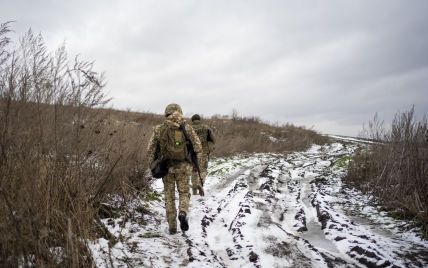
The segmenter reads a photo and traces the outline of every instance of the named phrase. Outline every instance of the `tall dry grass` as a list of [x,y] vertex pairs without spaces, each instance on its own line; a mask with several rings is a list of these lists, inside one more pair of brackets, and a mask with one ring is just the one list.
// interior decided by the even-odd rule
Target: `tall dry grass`
[[384,124],[377,116],[369,123],[368,127],[363,132],[364,137],[380,141],[368,149],[358,153],[350,164],[347,179],[365,191],[370,191],[380,198],[385,205],[391,208],[400,209],[402,216],[413,217],[421,222],[425,225],[425,232],[427,232],[428,216],[428,153],[427,128],[428,124],[426,116],[418,121],[415,117],[414,108],[408,111],[397,113],[392,123],[390,128],[386,128]]
[[[313,144],[324,144],[330,142],[329,138],[321,135],[315,131],[304,127],[295,126],[291,124],[279,125],[275,125],[264,122],[259,117],[243,117],[237,116],[233,117],[225,115],[217,115],[207,118],[201,118],[203,123],[208,125],[213,131],[216,141],[215,150],[213,155],[218,157],[241,153],[261,153],[265,152],[286,153],[296,151],[306,150]],[[129,112],[106,109],[97,109],[101,112],[124,127],[128,127],[132,126],[140,128],[138,135],[128,135],[126,130],[123,134],[123,138],[129,142],[130,146],[137,144],[145,144],[140,148],[142,156],[146,154],[146,146],[152,134],[153,128],[157,125],[162,123],[165,119],[163,115],[149,113]],[[186,118],[187,122],[191,122],[190,118]],[[148,164],[143,160],[144,165]]]
[[312,144],[323,144],[329,142],[328,138],[319,134],[312,130],[302,127],[298,127],[291,124],[281,125],[272,125],[264,122],[260,119],[256,117],[240,117],[235,114],[230,120],[228,117],[215,116],[205,121],[210,126],[213,128],[217,141],[214,155],[221,156],[239,153],[261,153],[266,152],[285,153],[295,151],[307,150]]
[[93,263],[84,238],[94,237],[97,233],[95,222],[100,204],[109,193],[125,193],[129,190],[129,178],[144,180],[141,149],[144,145],[123,137],[137,137],[142,132],[139,124],[120,123],[103,110],[93,108],[106,104],[108,100],[103,92],[104,83],[103,76],[93,70],[93,63],[79,59],[69,60],[63,46],[53,53],[49,53],[40,35],[34,35],[30,30],[20,39],[19,44],[12,44],[8,36],[10,31],[9,23],[0,25],[0,216],[0,266],[49,266],[74,267],[89,266]]
[[[202,122],[210,127],[213,131],[216,141],[214,155],[220,157],[240,153],[261,153],[265,152],[286,153],[296,151],[306,150],[313,144],[324,144],[330,142],[329,138],[321,135],[313,130],[288,124],[282,125],[275,125],[264,122],[259,117],[243,117],[236,114],[234,116],[222,115],[215,115],[211,117],[202,118]],[[147,144],[152,132],[153,127],[163,122],[165,118],[161,115],[146,113],[128,113],[130,119],[134,122],[144,126],[143,134],[139,138],[143,143]],[[110,111],[120,117],[120,111]],[[190,118],[186,118],[187,122],[191,122]]]

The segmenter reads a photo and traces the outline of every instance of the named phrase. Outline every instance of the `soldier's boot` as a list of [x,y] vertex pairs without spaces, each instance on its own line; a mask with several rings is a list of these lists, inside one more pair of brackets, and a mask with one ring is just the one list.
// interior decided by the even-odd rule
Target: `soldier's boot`
[[182,211],[179,214],[178,218],[180,222],[180,227],[182,231],[188,231],[189,229],[189,225],[187,220],[186,213]]
[[172,236],[173,235],[177,233],[177,229],[175,228],[169,228],[169,232]]

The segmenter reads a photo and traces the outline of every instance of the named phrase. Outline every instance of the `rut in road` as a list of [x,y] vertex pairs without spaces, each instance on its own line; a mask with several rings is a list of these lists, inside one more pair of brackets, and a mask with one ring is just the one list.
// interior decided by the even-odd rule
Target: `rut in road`
[[[114,234],[123,238],[121,244],[109,250],[110,263],[159,267],[181,266],[196,267],[422,267],[428,265],[428,244],[416,236],[417,232],[404,232],[398,227],[406,224],[392,219],[381,213],[377,213],[376,206],[370,205],[370,198],[355,190],[344,186],[341,179],[345,173],[344,169],[336,165],[338,159],[352,154],[358,145],[354,143],[337,143],[324,146],[313,146],[310,150],[285,156],[278,154],[259,154],[217,159],[210,164],[209,173],[205,187],[206,197],[192,196],[189,217],[190,230],[184,234],[170,235],[165,232],[167,228],[162,200],[150,204],[150,213],[142,214],[145,226],[135,223],[126,222],[121,229],[108,223],[119,221],[110,219],[104,220]],[[100,253],[104,247],[92,244],[93,252],[98,252],[100,266],[110,266],[105,262],[100,261],[106,253]],[[158,180],[154,186],[160,193],[163,185]],[[147,232],[155,233],[157,237],[148,237]]]

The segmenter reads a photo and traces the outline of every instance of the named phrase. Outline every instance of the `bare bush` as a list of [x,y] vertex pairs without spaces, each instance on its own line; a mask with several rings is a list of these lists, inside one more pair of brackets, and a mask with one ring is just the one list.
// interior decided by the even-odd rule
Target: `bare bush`
[[70,62],[63,46],[52,54],[48,52],[41,35],[34,35],[30,30],[22,37],[16,49],[10,49],[10,40],[7,36],[10,30],[8,23],[0,25],[0,200],[0,214],[0,266],[64,266],[71,267],[92,266],[91,257],[84,240],[96,234],[94,221],[97,217],[98,207],[108,193],[127,190],[127,179],[139,172],[138,168],[142,160],[138,147],[122,138],[127,135],[138,136],[141,129],[137,127],[128,127],[120,126],[101,110],[92,108],[101,106],[109,101],[103,93],[104,82],[103,75],[93,71],[93,63],[76,58]]
[[426,223],[428,219],[428,167],[426,164],[428,160],[428,144],[426,139],[427,127],[427,120],[426,116],[420,120],[415,120],[414,107],[408,111],[396,114],[390,129],[386,129],[379,121],[377,117],[368,125],[372,126],[366,132],[365,137],[382,141],[370,147],[369,150],[364,150],[357,154],[351,163],[347,177],[349,181],[353,182],[364,190],[371,191],[376,195],[388,206],[392,208],[399,208],[404,215],[414,217]]

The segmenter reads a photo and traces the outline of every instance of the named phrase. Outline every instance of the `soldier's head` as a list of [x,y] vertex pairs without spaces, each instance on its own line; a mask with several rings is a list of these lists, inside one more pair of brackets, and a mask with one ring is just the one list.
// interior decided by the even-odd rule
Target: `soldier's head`
[[200,115],[196,114],[195,114],[191,117],[192,123],[194,121],[201,120],[201,119]]
[[165,117],[167,117],[175,112],[179,112],[181,116],[183,114],[182,111],[181,107],[177,104],[170,104],[166,107],[165,112]]

